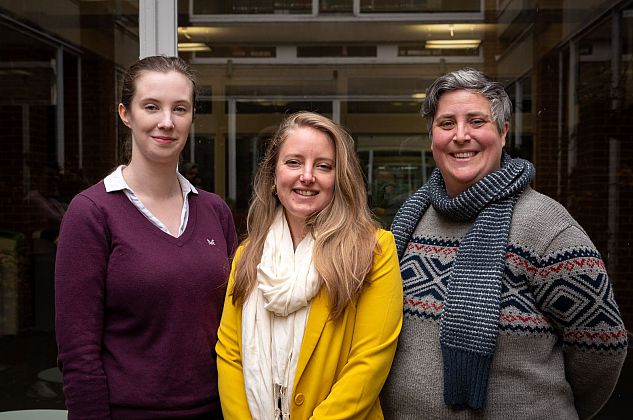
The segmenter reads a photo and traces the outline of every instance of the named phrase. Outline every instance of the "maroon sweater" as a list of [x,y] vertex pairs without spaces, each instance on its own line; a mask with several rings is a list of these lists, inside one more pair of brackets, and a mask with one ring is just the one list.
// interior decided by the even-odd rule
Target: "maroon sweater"
[[74,197],[62,221],[57,255],[55,280],[56,292],[56,329],[59,365],[63,372],[65,397],[70,419],[143,418],[188,418],[221,411],[218,392],[215,347],[231,259],[236,246],[236,237],[232,215],[227,205],[216,195],[200,190],[199,195],[189,194],[189,217],[185,232],[178,239],[166,234],[144,217],[122,191],[107,193],[101,182]]

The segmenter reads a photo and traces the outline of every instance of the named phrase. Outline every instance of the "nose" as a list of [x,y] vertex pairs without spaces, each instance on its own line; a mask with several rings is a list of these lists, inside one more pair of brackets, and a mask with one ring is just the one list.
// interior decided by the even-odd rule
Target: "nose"
[[306,166],[303,172],[300,176],[300,181],[305,184],[309,185],[315,182],[315,178],[311,168],[310,168]]
[[455,134],[453,140],[457,142],[466,142],[471,140],[469,132],[469,125],[466,123],[461,123],[457,122],[456,127]]
[[174,125],[172,117],[171,112],[167,112],[162,116],[161,120],[158,125],[158,128],[163,129],[171,129],[175,126]]

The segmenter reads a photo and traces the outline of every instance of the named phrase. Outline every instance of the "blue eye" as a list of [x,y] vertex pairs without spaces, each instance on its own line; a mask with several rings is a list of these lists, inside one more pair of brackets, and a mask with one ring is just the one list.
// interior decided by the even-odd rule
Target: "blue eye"
[[298,160],[294,159],[289,159],[284,162],[285,164],[286,165],[292,168],[298,167],[300,166],[300,162]]

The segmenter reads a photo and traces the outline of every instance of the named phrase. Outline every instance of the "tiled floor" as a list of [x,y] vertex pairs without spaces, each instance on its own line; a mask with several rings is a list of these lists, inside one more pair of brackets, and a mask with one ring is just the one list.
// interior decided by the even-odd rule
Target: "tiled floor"
[[[0,338],[0,411],[51,408],[64,409],[64,403],[61,385],[38,381],[37,374],[42,370],[55,366],[56,352],[56,346],[53,334],[49,333],[31,333],[18,336],[6,336]],[[594,419],[601,420],[621,420],[633,418],[631,405],[633,400],[633,355],[630,355],[625,363],[619,382],[610,400],[603,409]]]

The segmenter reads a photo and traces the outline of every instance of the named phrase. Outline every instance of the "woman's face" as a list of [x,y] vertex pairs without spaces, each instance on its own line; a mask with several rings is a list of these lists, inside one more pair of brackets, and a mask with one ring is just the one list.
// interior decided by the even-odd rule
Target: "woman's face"
[[165,73],[152,71],[143,71],[136,81],[135,92],[128,109],[120,103],[119,108],[119,114],[123,122],[131,129],[132,137],[132,161],[142,160],[147,162],[164,163],[173,163],[178,161],[179,154],[185,145],[193,119],[193,108],[192,99],[193,87],[191,81],[181,73],[173,71]]
[[495,122],[492,118],[489,100],[482,95],[463,90],[456,90],[443,93],[440,97],[432,128],[432,150],[434,159],[443,176],[449,196],[454,197],[487,175],[500,167],[501,157],[508,129],[506,122],[500,135]]
[[275,170],[275,181],[277,195],[285,211],[286,218],[293,234],[302,233],[305,227],[305,221],[308,216],[325,208],[333,198],[335,183],[335,150],[332,142],[323,132],[307,127],[300,127],[289,131],[280,148]]

